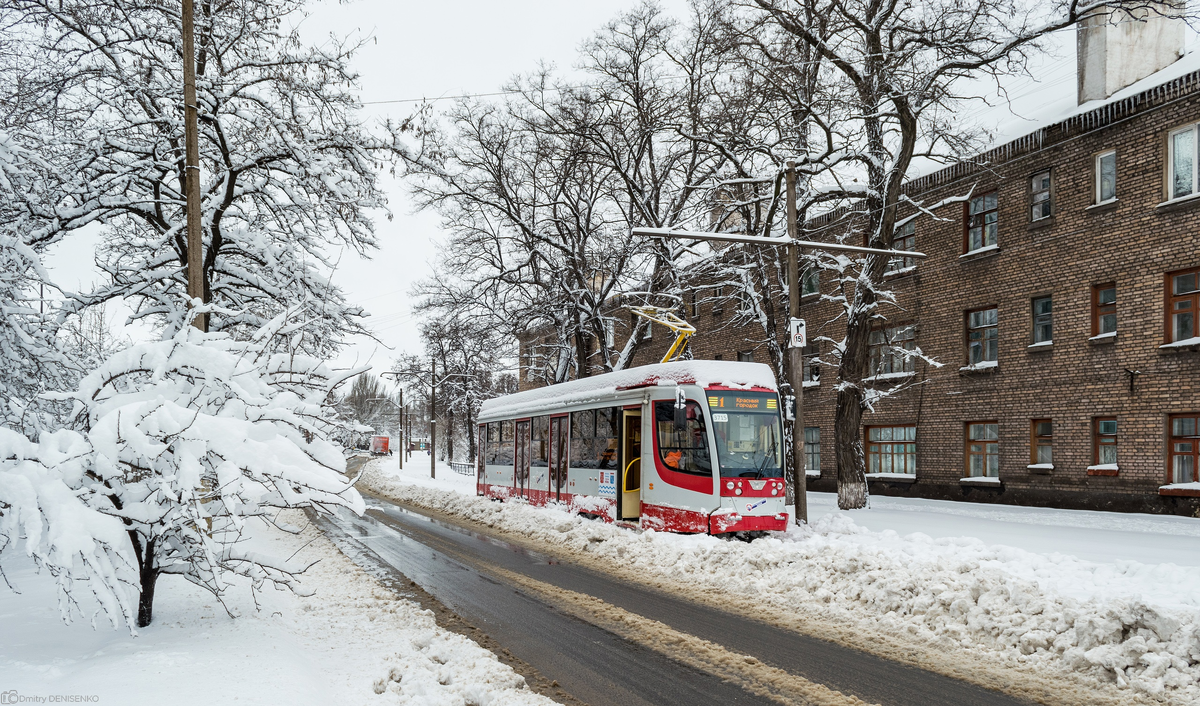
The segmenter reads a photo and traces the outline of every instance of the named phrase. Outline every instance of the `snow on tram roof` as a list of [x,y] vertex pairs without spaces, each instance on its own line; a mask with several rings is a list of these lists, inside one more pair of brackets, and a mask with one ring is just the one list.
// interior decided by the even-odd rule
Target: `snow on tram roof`
[[737,389],[763,388],[777,390],[774,374],[769,366],[759,363],[724,361],[698,361],[692,360],[641,366],[530,390],[483,401],[480,413],[481,421],[532,415],[546,408],[547,404],[562,405],[581,405],[611,400],[620,390],[655,386],[674,386],[680,384],[695,384],[703,387],[720,386]]

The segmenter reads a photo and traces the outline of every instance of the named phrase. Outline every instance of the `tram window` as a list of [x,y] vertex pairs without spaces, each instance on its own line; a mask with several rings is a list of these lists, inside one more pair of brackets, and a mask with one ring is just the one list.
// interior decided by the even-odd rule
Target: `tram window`
[[544,467],[548,466],[548,447],[549,425],[549,417],[543,416],[541,417],[535,417],[532,421],[532,458],[531,465],[537,467]]
[[510,420],[500,422],[500,435],[499,448],[495,463],[498,465],[512,465],[514,462],[514,422]]
[[595,434],[595,410],[585,410],[571,413],[570,456],[572,467],[581,468],[592,468],[596,467],[593,445]]
[[782,432],[776,395],[746,393],[708,392],[708,400],[716,443],[721,477],[783,478],[782,462]]
[[617,462],[619,408],[604,408],[595,410],[587,410],[571,413],[570,465],[575,468],[596,468],[605,469],[616,468]]
[[605,408],[596,410],[596,434],[594,447],[599,469],[617,468],[618,430],[620,415],[620,408]]
[[500,424],[496,422],[487,423],[487,432],[486,463],[493,465],[498,464],[498,459],[500,444]]
[[700,407],[695,401],[687,401],[685,413],[686,420],[684,425],[677,427],[675,416],[675,400],[656,401],[654,405],[659,457],[662,463],[668,468],[679,472],[710,475],[712,470],[705,421]]

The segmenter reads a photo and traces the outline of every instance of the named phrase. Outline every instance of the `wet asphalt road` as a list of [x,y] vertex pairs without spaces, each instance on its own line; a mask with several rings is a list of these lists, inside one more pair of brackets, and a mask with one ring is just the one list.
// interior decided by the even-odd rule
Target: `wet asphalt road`
[[563,612],[495,573],[511,572],[591,597],[705,640],[870,703],[903,706],[992,706],[1028,704],[1023,700],[828,642],[799,634],[620,580],[505,542],[469,525],[429,517],[412,508],[368,497],[368,513],[360,518],[344,510],[325,526],[357,563],[372,571],[398,571],[575,698],[592,705],[775,704],[780,702],[761,696]]

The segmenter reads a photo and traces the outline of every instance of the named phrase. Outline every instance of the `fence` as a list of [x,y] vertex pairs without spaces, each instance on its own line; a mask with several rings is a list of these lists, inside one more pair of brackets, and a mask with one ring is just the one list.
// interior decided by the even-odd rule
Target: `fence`
[[452,470],[456,473],[468,476],[471,476],[475,474],[475,467],[473,463],[467,462],[450,462],[449,464]]

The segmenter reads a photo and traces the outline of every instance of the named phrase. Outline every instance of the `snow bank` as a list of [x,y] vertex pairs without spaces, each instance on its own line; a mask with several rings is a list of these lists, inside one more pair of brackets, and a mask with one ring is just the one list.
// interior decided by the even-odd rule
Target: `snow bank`
[[[957,654],[1005,669],[1024,668],[1051,678],[1066,676],[1099,689],[1115,685],[1122,693],[1180,703],[1200,702],[1200,567],[1089,562],[1062,555],[1044,555],[966,537],[933,538],[919,533],[902,537],[893,531],[873,532],[858,526],[847,513],[830,514],[805,527],[746,544],[713,538],[631,531],[579,518],[555,508],[535,508],[519,502],[502,503],[442,489],[416,486],[388,476],[373,464],[365,469],[363,483],[384,495],[479,522],[582,557],[629,568],[627,574],[667,580],[673,588],[700,597],[717,592],[753,599],[770,612],[783,616],[811,616],[836,623],[861,636],[885,636],[946,654]],[[1072,586],[1089,586],[1087,598],[1069,594]],[[1142,589],[1156,587],[1151,600]]]
[[[30,697],[64,694],[99,697],[99,703],[205,706],[228,703],[306,706],[441,706],[471,704],[494,706],[544,706],[553,702],[528,690],[522,677],[470,639],[437,626],[432,613],[386,589],[341,553],[314,527],[295,536],[250,520],[252,548],[314,564],[301,579],[316,594],[306,599],[269,587],[258,595],[262,610],[256,610],[246,579],[241,579],[227,602],[238,617],[230,617],[212,595],[175,575],[161,578],[155,622],[133,638],[119,631],[96,631],[80,623],[63,625],[47,596],[56,589],[48,576],[36,574],[29,559],[9,554],[4,569],[21,593],[0,590],[4,640],[0,641],[0,687]],[[285,511],[280,523],[303,526],[307,519],[298,511]]]
[[771,368],[765,364],[730,361],[679,361],[642,366],[535,389],[484,401],[481,408],[480,421],[486,421],[509,417],[516,417],[541,411],[547,402],[553,401],[557,404],[587,404],[607,401],[621,389],[662,385],[695,384],[704,387],[718,385],[735,389],[747,389],[753,386],[776,390],[776,382]]

